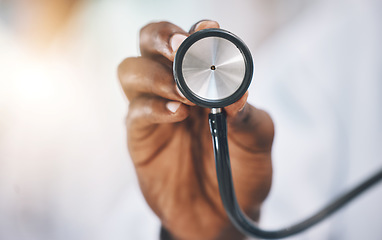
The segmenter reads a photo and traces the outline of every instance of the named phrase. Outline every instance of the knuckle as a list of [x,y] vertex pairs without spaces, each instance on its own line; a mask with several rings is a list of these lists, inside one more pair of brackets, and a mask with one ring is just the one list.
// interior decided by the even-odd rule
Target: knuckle
[[161,55],[166,58],[170,60],[172,52],[171,48],[169,44],[169,40],[174,33],[186,33],[182,29],[175,25],[170,22],[164,21],[156,22],[150,23],[145,26],[140,30],[139,37],[139,41],[140,51],[142,56],[157,55]]
[[152,52],[156,54],[160,52],[159,50],[162,46],[163,45],[167,46],[167,43],[163,44],[164,41],[165,43],[168,39],[168,33],[172,31],[171,30],[173,25],[169,22],[165,21],[160,21],[162,22],[156,22],[150,23],[143,27],[140,31],[139,36],[139,40],[140,50],[142,55],[147,55],[151,53]]
[[122,61],[122,62],[118,67],[118,78],[121,86],[127,98],[130,100],[136,96],[136,93],[137,89],[141,83],[140,79],[142,79],[142,78],[139,66],[142,61],[142,59],[138,57],[139,58],[128,58]]
[[154,22],[150,22],[152,23],[149,23],[144,26],[140,29],[140,31],[139,35],[141,36],[151,31],[151,29],[155,28],[155,25],[158,23]]
[[157,22],[158,26],[160,26],[160,28],[167,28],[173,25],[171,22],[165,21],[159,21],[161,22]]
[[153,102],[150,98],[143,96],[134,99],[130,102],[129,107],[127,118],[129,123],[132,124],[139,122],[140,122],[145,118],[151,117],[153,108]]
[[139,35],[141,40],[141,42],[145,42],[147,40],[153,35],[164,32],[164,30],[169,29],[172,25],[172,23],[165,21],[162,21],[158,22],[153,22],[148,24],[141,28]]
[[120,63],[117,70],[118,74],[118,77],[122,85],[124,85],[130,78],[129,76],[134,68],[135,62],[139,59],[135,58],[126,58]]
[[136,58],[126,58],[119,64],[118,69],[118,74],[121,75],[128,70],[130,66],[132,63]]

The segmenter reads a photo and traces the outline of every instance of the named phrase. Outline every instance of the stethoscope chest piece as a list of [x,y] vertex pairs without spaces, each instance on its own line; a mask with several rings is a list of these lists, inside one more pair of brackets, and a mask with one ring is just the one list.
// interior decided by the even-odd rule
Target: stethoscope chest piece
[[229,105],[237,101],[247,90],[250,85],[254,69],[252,57],[248,48],[243,41],[233,34],[225,30],[219,29],[206,29],[197,32],[188,37],[180,46],[175,57],[173,68],[175,80],[181,92],[192,102],[200,106],[210,108],[221,108]]

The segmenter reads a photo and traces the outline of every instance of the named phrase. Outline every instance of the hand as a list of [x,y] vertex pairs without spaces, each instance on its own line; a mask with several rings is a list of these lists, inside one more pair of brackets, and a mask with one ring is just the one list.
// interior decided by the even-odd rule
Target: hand
[[[172,63],[177,49],[182,41],[195,31],[207,28],[219,28],[218,22],[210,21],[201,21],[193,26],[188,33],[168,22],[153,23],[146,26],[140,31],[140,41],[141,57],[125,59],[119,67],[119,77],[124,91],[130,102],[128,115],[126,120],[129,151],[135,166],[141,189],[149,205],[161,220],[163,225],[175,239],[239,239],[243,237],[230,222],[221,203],[216,176],[212,143],[208,123],[208,114],[209,110],[196,106],[178,92],[172,73]],[[270,190],[272,176],[271,152],[274,130],[272,121],[268,114],[246,103],[248,91],[240,100],[224,109],[227,115],[228,129],[228,139],[234,183],[239,203],[243,210],[257,222],[261,205]]]

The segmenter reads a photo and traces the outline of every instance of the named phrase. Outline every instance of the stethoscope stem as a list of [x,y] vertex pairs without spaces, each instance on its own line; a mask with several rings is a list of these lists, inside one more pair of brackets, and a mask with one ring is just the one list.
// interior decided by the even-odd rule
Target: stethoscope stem
[[211,109],[210,113],[213,114],[217,114],[222,112],[222,109],[220,108],[211,108]]

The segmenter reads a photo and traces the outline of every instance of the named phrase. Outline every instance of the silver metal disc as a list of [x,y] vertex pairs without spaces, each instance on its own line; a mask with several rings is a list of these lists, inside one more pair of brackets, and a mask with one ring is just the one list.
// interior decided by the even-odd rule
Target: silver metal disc
[[240,50],[230,41],[220,37],[211,36],[201,39],[193,44],[184,55],[182,66],[183,78],[189,89],[195,94],[202,98],[209,100],[219,100],[230,96],[237,91],[244,80],[245,72],[245,63],[244,58]]

